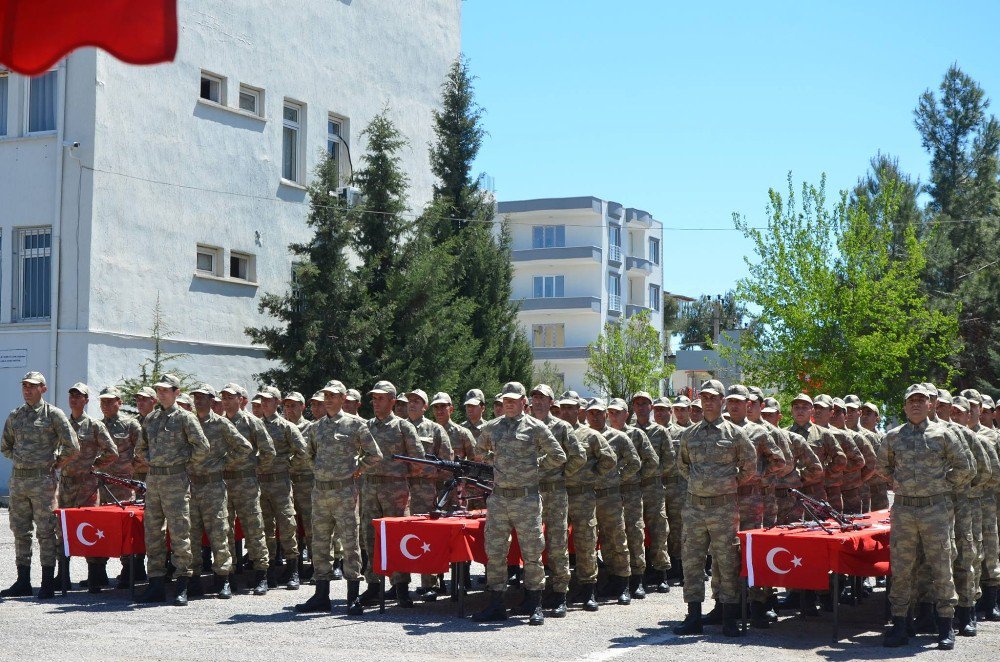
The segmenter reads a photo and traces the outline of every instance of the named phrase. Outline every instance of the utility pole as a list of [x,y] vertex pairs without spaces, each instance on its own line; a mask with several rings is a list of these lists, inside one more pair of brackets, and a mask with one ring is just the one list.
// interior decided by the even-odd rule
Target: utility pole
[[713,344],[717,344],[719,339],[721,322],[722,310],[721,295],[716,295],[715,304],[713,308]]

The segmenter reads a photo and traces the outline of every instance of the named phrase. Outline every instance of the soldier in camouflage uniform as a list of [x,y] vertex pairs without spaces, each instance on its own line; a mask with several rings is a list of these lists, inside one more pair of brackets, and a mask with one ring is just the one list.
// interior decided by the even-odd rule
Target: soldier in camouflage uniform
[[[719,380],[709,380],[701,385],[699,392],[704,414],[703,420],[682,432],[677,466],[688,481],[689,496],[684,509],[683,564],[689,571],[700,572],[710,551],[713,558],[713,577],[718,576],[718,596],[723,605],[723,635],[739,636],[737,617],[739,596],[738,579],[738,538],[739,515],[737,492],[739,486],[752,482],[757,476],[757,451],[741,428],[721,417],[725,389]],[[684,621],[672,631],[679,636],[702,633],[701,605],[705,597],[705,584],[696,577],[688,577],[684,585],[684,599],[688,606],[688,614]]]
[[690,417],[691,424],[695,424],[701,422],[704,417],[704,412],[702,406],[701,398],[695,398],[691,403],[690,410],[691,408]]
[[[1000,433],[994,426],[995,404],[993,399],[985,394],[981,394],[981,403],[980,424],[982,429],[982,433],[992,439],[993,447],[1000,456]],[[1000,586],[993,584],[991,579],[988,593],[985,580],[983,590],[982,607],[986,620],[993,621],[1000,621]],[[984,544],[987,535],[992,536],[996,534],[998,529],[998,517],[992,516],[989,510],[990,502],[984,498]],[[983,575],[990,576],[988,565],[991,559],[995,561],[1000,554],[995,555],[987,551],[984,558]],[[995,516],[997,508],[999,487],[992,495],[992,506]]]
[[346,398],[344,399],[343,410],[347,413],[357,416],[359,415],[361,404],[361,393],[356,389],[351,388],[347,390]]
[[343,571],[347,581],[347,606],[349,615],[361,615],[364,609],[359,596],[361,569],[361,549],[359,541],[359,493],[354,474],[378,465],[383,456],[364,419],[342,410],[347,390],[341,382],[332,379],[323,389],[326,416],[316,420],[306,433],[307,446],[316,479],[313,495],[314,566],[315,594],[304,603],[296,606],[296,611],[303,613],[331,611],[330,582],[333,577],[334,559],[331,541],[336,530],[344,543],[345,559]]
[[660,459],[650,440],[644,431],[627,423],[629,415],[628,406],[623,399],[615,398],[608,403],[607,416],[610,426],[615,429],[626,433],[639,455],[641,464],[640,471],[628,479],[621,482],[621,492],[627,544],[630,556],[630,564],[629,591],[633,599],[645,599],[645,589],[643,582],[646,571],[645,526],[642,482],[647,481],[655,481],[660,484]]
[[813,419],[815,426],[833,437],[846,457],[846,464],[843,471],[839,473],[826,472],[825,479],[826,499],[833,508],[840,511],[844,511],[843,488],[845,478],[862,470],[864,466],[864,458],[854,442],[853,436],[848,436],[846,432],[832,427],[830,423],[833,413],[833,400],[829,395],[821,394],[814,399]]
[[[368,427],[384,458],[366,471],[361,497],[361,520],[362,537],[368,557],[365,576],[368,586],[361,598],[364,603],[373,602],[378,596],[380,586],[383,580],[374,570],[372,566],[374,558],[374,531],[372,520],[385,517],[409,516],[410,512],[410,493],[408,484],[409,464],[392,459],[393,454],[422,457],[423,449],[415,428],[410,422],[395,415],[392,411],[395,404],[397,392],[392,382],[382,380],[376,383],[369,393],[375,416],[368,420]],[[414,606],[409,591],[410,575],[405,573],[393,573],[390,579],[397,604],[401,607],[408,608]]]
[[841,477],[847,466],[847,457],[837,440],[827,428],[814,424],[811,419],[815,411],[813,399],[806,394],[801,393],[792,400],[792,411],[793,423],[787,430],[801,436],[819,458],[824,470],[824,481],[813,484],[803,484],[803,493],[820,500],[827,500],[826,485],[830,484],[831,476]]
[[0,592],[0,597],[30,597],[32,593],[30,574],[33,528],[38,539],[43,581],[37,598],[44,599],[55,597],[55,566],[57,558],[56,479],[53,472],[79,452],[79,444],[74,430],[66,416],[60,409],[44,401],[42,397],[47,389],[45,377],[40,373],[33,371],[26,374],[20,383],[25,404],[12,411],[6,421],[0,446],[3,455],[14,463],[9,485],[9,524],[13,534],[18,578],[13,585]]
[[676,456],[672,440],[666,428],[652,420],[653,400],[649,393],[641,391],[632,396],[632,407],[636,420],[635,426],[645,432],[659,459],[657,471],[654,475],[642,479],[641,484],[644,526],[649,535],[650,545],[646,553],[647,564],[652,570],[647,570],[647,575],[658,592],[669,592],[670,587],[666,577],[671,568],[671,562],[668,553],[669,527],[667,515],[663,482],[664,478],[676,472]]
[[[845,424],[847,429],[853,432],[857,438],[863,438],[865,446],[871,449],[873,457],[877,457],[879,442],[878,435],[864,428],[860,424],[862,402],[859,396],[851,394],[844,397],[845,415]],[[867,479],[861,486],[861,513],[871,512],[871,487],[874,481],[880,480],[877,470],[877,460],[869,460],[866,449],[859,445],[865,457],[866,463],[865,473],[869,475]]]
[[[883,441],[883,435],[876,430],[881,414],[877,405],[871,402],[866,402],[860,407],[859,420],[861,430],[867,433],[872,444],[876,451],[876,457]],[[879,471],[868,481],[868,486],[870,498],[870,511],[885,510],[889,508],[888,493],[888,485]]]
[[[261,492],[261,508],[271,563],[272,579],[276,584],[284,584],[289,591],[299,589],[297,526],[293,501],[290,473],[292,460],[306,461],[305,442],[298,427],[279,415],[277,409],[282,394],[276,387],[266,387],[257,394],[261,399],[262,421],[275,446],[276,456],[271,462],[262,462],[257,466]],[[278,578],[277,544],[275,525],[281,544],[281,551],[284,556],[285,569]]]
[[[144,386],[138,390],[135,396],[135,404],[138,414],[136,419],[140,426],[144,423],[145,419],[157,406],[156,392],[150,386]],[[143,459],[136,456],[133,471],[133,479],[141,481],[145,481],[148,473],[148,463]]]
[[841,434],[850,439],[850,443],[861,453],[864,462],[860,468],[845,472],[842,488],[843,512],[851,514],[858,514],[863,511],[862,494],[862,488],[875,472],[876,457],[874,448],[870,443],[865,435],[859,434],[847,427],[846,404],[842,398],[834,398],[830,424],[836,434]]
[[914,592],[914,576],[918,563],[918,549],[930,559],[929,568],[933,575],[933,599],[937,606],[938,648],[951,649],[954,645],[952,621],[957,600],[951,565],[952,507],[950,495],[969,482],[974,470],[964,448],[941,427],[927,423],[928,393],[921,384],[915,384],[907,389],[905,396],[906,423],[888,432],[879,450],[879,469],[885,479],[891,481],[895,495],[891,516],[890,562],[894,570],[889,598],[893,625],[884,637],[884,645],[890,647],[902,646],[908,642],[907,618]]
[[[201,384],[191,392],[195,405],[196,415],[210,446],[210,451],[199,459],[191,462],[188,467],[191,484],[191,539],[199,543],[207,536],[213,559],[212,569],[215,576],[214,590],[220,599],[232,598],[230,575],[232,569],[232,558],[228,544],[229,534],[228,496],[222,470],[230,458],[237,460],[248,458],[253,454],[254,448],[246,438],[242,436],[228,418],[215,414],[212,410],[212,403],[218,393],[209,384]],[[203,594],[199,571],[195,573],[189,587],[189,596],[195,596]]]
[[[333,557],[332,580],[343,580],[343,566],[344,552],[342,540],[338,531],[335,526],[332,541]],[[310,398],[310,409],[314,423],[326,417],[325,396],[323,391],[318,391]],[[356,410],[360,408],[360,395],[356,389],[348,389],[344,402],[343,412],[350,413],[352,408]],[[357,400],[352,402],[351,398],[356,396]],[[358,406],[348,408],[349,404]]]
[[136,455],[149,462],[144,522],[148,565],[149,585],[138,601],[143,602],[165,602],[164,578],[166,573],[166,530],[170,531],[170,545],[177,584],[174,605],[181,606],[187,605],[187,587],[192,571],[192,558],[190,532],[190,482],[186,465],[199,462],[211,449],[195,415],[185,411],[175,404],[181,381],[173,374],[165,374],[154,386],[161,409],[151,413],[144,422],[142,435],[136,449]]
[[[116,446],[118,452],[117,459],[106,469],[110,475],[133,480],[135,468],[135,448],[142,428],[134,418],[121,414],[120,410],[122,403],[121,392],[116,386],[106,386],[101,391],[99,397],[100,408],[104,416],[102,420]],[[116,498],[119,502],[132,501],[136,495],[131,489],[114,485],[105,485],[110,494],[102,493],[102,504],[114,503]],[[129,586],[129,565],[131,560],[128,555],[120,558],[122,569],[116,581],[118,589]],[[136,558],[136,581],[146,581],[144,563]]]
[[602,557],[609,571],[607,595],[617,598],[618,604],[627,605],[632,601],[629,588],[630,570],[630,560],[627,536],[625,529],[624,510],[621,494],[621,485],[636,475],[642,467],[639,454],[628,435],[609,426],[607,422],[607,406],[602,399],[594,398],[588,402],[587,415],[589,426],[604,436],[617,457],[617,464],[613,469],[600,476],[595,486],[597,525]]
[[483,417],[486,402],[485,397],[482,391],[478,389],[471,389],[466,393],[463,404],[466,415],[466,421],[460,425],[469,430],[475,440],[477,441],[484,425]]
[[[94,470],[106,471],[115,461],[119,453],[104,424],[88,415],[85,410],[89,400],[89,389],[86,384],[76,383],[69,390],[70,422],[76,434],[80,447],[80,452],[62,466],[58,494],[59,508],[94,507],[100,504],[99,482],[90,472]],[[107,559],[87,557],[88,575],[86,583],[81,583],[92,593],[99,593],[109,582],[106,572]],[[70,577],[57,576],[57,583],[68,587],[71,583]],[[68,572],[68,564],[62,567]]]
[[506,584],[505,566],[513,529],[517,534],[524,566],[525,587],[528,592],[529,625],[540,625],[545,622],[540,599],[545,580],[542,558],[545,544],[542,529],[541,499],[539,493],[540,476],[543,471],[557,469],[565,465],[567,458],[562,447],[545,424],[523,413],[526,402],[525,387],[518,382],[507,382],[501,393],[504,415],[487,423],[482,429],[477,445],[480,458],[494,465],[494,489],[488,500],[485,541],[489,603],[484,610],[473,615],[474,621],[497,621],[506,619],[507,615],[503,605],[503,594]]
[[[293,455],[290,461],[290,477],[292,484],[293,505],[297,522],[303,533],[298,561],[300,579],[304,581],[310,577],[305,574],[309,571],[304,562],[310,558],[312,543],[311,521],[312,517],[311,508],[314,479],[311,462],[306,455]],[[282,403],[283,410],[282,415],[289,423],[294,424],[305,439],[305,431],[312,423],[303,416],[306,404],[303,394],[295,391],[285,393]]]
[[[432,398],[431,407],[435,421],[444,428],[447,434],[456,459],[472,459],[476,456],[475,437],[469,429],[455,423],[452,419],[454,408],[450,394],[439,392]],[[439,482],[439,490],[443,484]]]
[[225,414],[240,434],[254,447],[254,452],[245,458],[233,457],[227,459],[223,472],[228,498],[229,530],[229,545],[231,553],[235,555],[235,517],[239,518],[244,536],[244,540],[254,571],[252,592],[256,595],[265,595],[268,589],[267,573],[270,561],[260,503],[261,493],[257,473],[259,462],[272,463],[276,454],[274,444],[262,422],[243,409],[246,400],[242,387],[234,383],[227,383],[220,393]]
[[790,489],[802,490],[805,485],[823,484],[823,466],[814,450],[801,435],[778,427],[781,416],[779,402],[773,398],[765,398],[760,412],[762,419],[783,452],[786,458],[790,458],[783,471],[776,479],[775,492],[777,510],[775,522],[764,521],[766,526],[789,524],[802,518],[802,504],[790,493]]
[[996,600],[997,587],[1000,583],[1000,542],[997,537],[997,508],[995,494],[1000,485],[1000,460],[998,456],[997,441],[992,431],[981,423],[984,396],[975,389],[962,390],[962,396],[969,401],[969,413],[965,425],[974,433],[990,459],[991,467],[991,479],[980,496],[980,507],[974,513],[974,527],[981,536],[982,541],[979,554],[980,562],[976,565],[975,576],[981,595],[976,604],[976,611],[986,614],[993,611]]
[[[653,405],[653,414],[656,421],[667,429],[675,457],[673,464],[663,466],[663,476],[665,503],[669,525],[668,542],[668,553],[671,565],[671,570],[668,577],[682,584],[684,579],[682,550],[683,520],[682,512],[687,499],[687,484],[676,463],[681,433],[692,424],[691,417],[691,401],[683,395],[676,398],[672,405],[666,397],[658,398]],[[672,413],[674,420],[670,421]]]

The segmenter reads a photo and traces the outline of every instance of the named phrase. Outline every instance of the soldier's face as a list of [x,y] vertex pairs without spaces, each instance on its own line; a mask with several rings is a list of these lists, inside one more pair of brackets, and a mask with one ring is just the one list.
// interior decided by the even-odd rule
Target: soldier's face
[[803,400],[797,400],[792,403],[792,416],[795,422],[799,425],[804,426],[809,423],[814,411],[814,406]]
[[171,387],[155,387],[158,401],[163,408],[167,409],[173,406],[179,393],[178,389]]
[[531,406],[532,414],[537,418],[544,419],[552,403],[552,398],[539,392],[533,392],[531,395]]
[[360,402],[356,400],[349,400],[345,398],[343,408],[349,413],[356,415],[360,409]]
[[647,423],[649,421],[652,411],[652,403],[644,397],[640,397],[633,400],[632,405],[633,412],[635,413],[637,421],[643,424]]
[[372,406],[376,416],[381,419],[388,418],[393,409],[396,399],[387,393],[371,393],[371,400]]
[[963,411],[959,408],[952,406],[951,413],[951,420],[961,425],[966,425],[968,420],[968,412]]
[[[742,400],[735,398],[727,398],[725,401],[726,410],[729,414],[731,418],[737,422],[742,422],[747,417],[748,403],[746,400]],[[703,406],[705,406],[704,396],[703,398]]]
[[756,420],[760,419],[761,415],[760,411],[762,406],[760,400],[756,399],[747,400],[747,417],[752,420]]
[[78,391],[71,390],[68,395],[68,399],[71,410],[77,415],[83,411],[89,401],[88,397]]
[[340,412],[346,400],[345,394],[340,393],[324,392],[324,401],[321,403],[323,412],[327,415],[334,416]]
[[677,418],[677,422],[682,425],[686,425],[691,422],[691,407],[674,407],[674,414]]
[[22,382],[22,395],[26,403],[33,406],[37,405],[46,389],[45,385],[26,382]]
[[832,414],[831,408],[823,406],[814,406],[813,417],[816,423],[822,426],[825,426],[829,424]]
[[199,416],[207,416],[211,410],[214,397],[209,394],[199,392],[192,394],[194,401],[195,409]]
[[971,427],[974,427],[976,423],[980,421],[981,407],[979,404],[975,404],[970,401],[970,406],[968,418],[966,424]]
[[396,400],[393,407],[393,413],[397,416],[401,418],[408,418],[408,403],[400,400]]
[[994,412],[992,409],[988,409],[984,408],[981,412],[980,416],[980,420],[981,424],[987,427],[992,427]]
[[938,417],[946,421],[950,421],[951,417],[951,405],[946,402],[938,401],[935,408],[935,411]]
[[526,398],[522,397],[518,398],[509,398],[503,398],[501,403],[502,409],[502,415],[509,417],[517,417],[523,413],[526,403]]
[[617,429],[624,429],[628,416],[628,411],[616,409],[608,409],[607,413],[611,426]]
[[858,408],[854,407],[848,407],[846,410],[846,421],[848,426],[853,428],[857,425],[860,418],[860,412]]
[[277,412],[278,402],[275,398],[262,398],[261,401],[260,406],[264,417],[271,417]]
[[597,430],[602,430],[606,427],[607,415],[605,411],[598,409],[587,409],[586,415],[589,426]]
[[[652,407],[652,416],[656,423],[662,426],[666,427],[670,425],[671,418],[670,413],[670,409],[666,407]],[[690,420],[690,411],[687,410],[685,419]]]
[[241,403],[239,395],[225,391],[220,394],[222,407],[226,415],[231,417],[237,413],[241,407]]
[[845,414],[845,410],[839,407],[834,407],[832,411],[831,422],[835,425],[839,427],[844,425],[846,418]]
[[453,407],[445,403],[439,403],[432,406],[433,414],[435,419],[439,424],[444,425],[450,421],[453,410]]
[[408,396],[407,411],[409,418],[415,420],[422,418],[427,408],[426,403],[418,396],[412,395],[414,396]]
[[780,420],[781,416],[780,412],[769,412],[765,413],[761,413],[761,418],[772,424],[777,426]]
[[504,415],[504,406],[502,401],[500,402],[493,402],[493,412],[495,417],[498,417]]
[[697,423],[703,420],[704,416],[703,410],[698,407],[691,407],[690,412],[690,422]]
[[[713,421],[719,418],[722,412],[723,400],[722,396],[713,393],[705,392],[700,395],[703,417],[709,421]],[[744,414],[745,416],[745,407]]]
[[262,418],[265,416],[263,408],[260,401],[252,401],[251,404],[251,411],[254,416],[258,418]]
[[483,414],[484,408],[483,404],[467,404],[465,407],[466,415],[468,420],[474,423],[478,423],[481,419]]
[[560,418],[569,423],[575,425],[579,420],[579,408],[577,405],[567,404],[559,406],[560,414]]
[[860,415],[861,424],[868,429],[874,429],[878,421],[878,414],[866,408]]
[[121,400],[118,398],[104,397],[106,398],[100,398],[99,402],[102,413],[106,418],[111,418],[118,415],[121,405]]
[[285,400],[283,403],[285,418],[292,421],[297,421],[301,418],[304,411],[305,405],[295,400]]
[[904,405],[904,410],[909,421],[914,425],[918,425],[924,421],[927,417],[928,409],[927,405],[928,399],[926,395],[917,393],[907,398]]
[[224,411],[222,405],[221,400],[217,398],[212,399],[211,407],[212,411],[218,415],[223,415]]

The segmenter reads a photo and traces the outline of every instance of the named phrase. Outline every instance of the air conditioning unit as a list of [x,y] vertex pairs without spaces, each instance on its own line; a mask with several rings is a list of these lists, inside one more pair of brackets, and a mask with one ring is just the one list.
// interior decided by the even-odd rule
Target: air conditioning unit
[[348,207],[354,207],[359,205],[362,200],[362,195],[359,188],[346,186],[344,187],[339,187],[336,192],[337,196],[346,203]]

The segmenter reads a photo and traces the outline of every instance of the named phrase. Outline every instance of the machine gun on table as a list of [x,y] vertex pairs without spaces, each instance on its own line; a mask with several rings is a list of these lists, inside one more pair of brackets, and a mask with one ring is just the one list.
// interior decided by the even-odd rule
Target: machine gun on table
[[870,526],[870,524],[861,524],[854,520],[867,518],[865,517],[856,517],[845,514],[835,509],[826,501],[822,501],[809,496],[794,488],[788,491],[800,502],[806,515],[813,520],[822,529],[833,536],[834,532],[825,522],[832,519],[841,531],[861,530]]
[[[432,454],[427,454],[422,458],[394,454],[391,458],[413,464],[433,467],[452,474],[452,478],[445,482],[443,489],[437,498],[435,510],[429,515],[433,518],[466,516],[468,512],[466,505],[469,498],[480,497],[488,497],[493,491],[494,474],[492,465],[465,459],[453,460],[443,460]],[[468,497],[465,491],[470,488],[479,493]]]
[[[128,505],[144,505],[144,500],[147,489],[145,482],[137,480],[116,476],[103,472],[95,470],[89,472],[98,479],[98,489],[103,488],[116,505],[123,508]],[[135,491],[136,496],[134,499],[126,501],[119,500],[107,486],[109,484]]]

